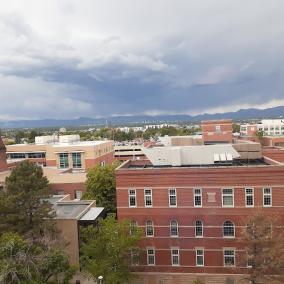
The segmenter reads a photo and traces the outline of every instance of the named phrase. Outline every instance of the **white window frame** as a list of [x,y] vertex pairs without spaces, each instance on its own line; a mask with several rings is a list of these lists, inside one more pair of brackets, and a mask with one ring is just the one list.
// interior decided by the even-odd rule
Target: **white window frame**
[[[179,247],[171,247],[171,262],[172,266],[180,266],[180,258]],[[175,258],[173,257],[177,257],[178,261],[178,263],[174,263],[173,259]],[[173,251],[177,251],[177,254],[173,254]]]
[[[154,222],[150,219],[148,219],[147,221],[146,219],[145,226],[145,233],[146,237],[153,237],[154,235]],[[147,230],[148,226],[147,224],[149,220],[151,222],[151,223],[153,234],[151,235],[149,235]]]
[[[222,207],[229,208],[235,207],[234,206],[234,188],[229,187],[225,187],[221,189],[222,192],[221,191],[222,201]],[[223,193],[223,189],[224,191],[225,189],[229,189],[232,190],[232,205],[224,205],[224,198],[222,197],[226,196],[230,196],[230,195],[226,193],[226,194]]]
[[[234,222],[230,220],[225,220],[223,223],[223,228],[222,226],[223,234],[223,238],[235,238],[236,230],[236,228]],[[231,234],[230,236],[226,236],[224,233],[224,229],[225,225],[224,227],[225,222],[231,222],[233,226],[234,233],[231,237]]]
[[[131,266],[139,266],[139,261],[140,263],[139,258],[139,253],[136,251],[135,253],[132,249],[131,251]],[[135,257],[137,261],[136,262],[134,261],[135,259]]]
[[[65,152],[61,152],[63,153],[59,153],[58,156],[58,168],[62,169],[66,169],[70,168],[69,158],[69,154]],[[64,158],[65,162],[61,164],[61,157],[59,156],[64,155]],[[66,159],[66,155],[67,157],[67,162]]]
[[[203,225],[203,221],[201,220],[196,220],[194,224],[195,226],[194,225],[195,237],[198,238],[203,238],[204,226]],[[201,222],[202,234],[202,235],[198,235],[196,234],[197,230],[196,229],[197,227],[196,222],[199,221]]]
[[[176,219],[172,219],[171,221],[170,219],[170,237],[176,238],[175,237],[177,238],[179,235],[179,225],[177,220]],[[172,234],[172,222],[175,221],[176,223],[176,228],[177,234],[175,235]]]
[[253,266],[253,264],[250,264],[251,258],[247,253],[247,262],[246,260],[247,264],[247,268],[252,268]]
[[[245,188],[245,203],[246,207],[254,207],[254,188],[250,187],[246,187],[248,188]],[[252,203],[252,205],[248,205],[247,198],[247,197],[251,196],[252,196],[253,205]],[[252,190],[252,193],[247,193],[247,190],[250,189]]]
[[[235,248],[223,248],[223,263],[224,267],[235,267],[236,265],[236,253]],[[225,257],[225,251],[232,251],[234,252],[233,256],[228,255],[228,257],[233,257],[234,259],[234,264],[232,265],[226,265],[225,260],[226,255]]]
[[[168,191],[168,197],[169,207],[177,207],[177,192],[176,188],[169,188]],[[175,196],[175,205],[171,205],[171,196]],[[175,193],[174,195],[170,193],[172,189],[173,191],[174,189]]]
[[[193,188],[193,195],[194,207],[202,207],[202,188]],[[200,196],[201,205],[200,203],[200,205],[196,205],[195,198],[195,197],[199,196]],[[200,192],[199,194],[195,194],[197,193],[194,191],[199,190]]]
[[[146,248],[147,252],[147,265],[150,266],[155,266],[156,262],[155,252],[155,248],[153,247],[148,247]],[[149,263],[149,256],[153,256],[154,262],[155,263]],[[149,254],[149,250],[153,250],[153,254]]]
[[[75,169],[82,169],[82,153],[78,152],[72,152],[71,156],[72,160],[72,167]],[[80,162],[80,163],[78,162],[79,160]],[[78,157],[79,155],[79,159]]]
[[84,193],[80,190],[75,190],[75,194],[73,195],[75,195],[75,199],[81,199],[83,194]]
[[[264,187],[263,190],[263,207],[271,207],[272,205],[272,188],[270,187]],[[268,195],[270,196],[270,204],[269,205],[265,205],[264,200],[265,200],[265,196]],[[269,194],[265,193],[264,194],[265,189],[270,189],[270,193]]]
[[[144,201],[145,207],[153,207],[153,202],[152,193],[152,189],[150,188],[145,188],[144,191]],[[150,195],[151,205],[147,205],[146,203],[147,197],[149,197]],[[147,192],[149,189],[150,193],[151,194],[146,194],[146,190]]]
[[130,235],[133,235],[135,231],[136,233],[138,226],[138,222],[135,220],[130,220],[130,233],[129,231]]
[[221,125],[215,125],[215,133],[221,133]]
[[[204,248],[197,248],[195,249],[196,259],[196,266],[200,267],[204,267]],[[198,256],[202,256],[202,265],[200,264],[198,264]],[[198,254],[198,251],[202,251],[202,254]]]
[[[137,207],[137,194],[136,189],[129,189],[128,192],[128,196],[129,206],[130,208],[134,208]],[[130,200],[131,195],[132,197],[134,196],[135,200],[135,205],[131,205]],[[134,191],[134,195],[132,194],[129,192]]]

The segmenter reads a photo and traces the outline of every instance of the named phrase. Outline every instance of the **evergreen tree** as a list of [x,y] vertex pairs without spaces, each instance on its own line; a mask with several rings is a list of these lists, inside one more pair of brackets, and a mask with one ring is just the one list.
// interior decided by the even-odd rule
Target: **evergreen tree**
[[3,216],[0,221],[0,226],[2,232],[6,230],[18,232],[22,234],[26,234],[28,233],[31,235],[38,234],[44,225],[54,216],[51,204],[43,200],[50,196],[51,192],[48,180],[43,175],[42,168],[28,161],[23,161],[17,165],[15,169],[12,171],[10,176],[6,178],[6,184],[7,190],[5,193],[1,193],[1,202],[3,206],[0,210],[0,216]]

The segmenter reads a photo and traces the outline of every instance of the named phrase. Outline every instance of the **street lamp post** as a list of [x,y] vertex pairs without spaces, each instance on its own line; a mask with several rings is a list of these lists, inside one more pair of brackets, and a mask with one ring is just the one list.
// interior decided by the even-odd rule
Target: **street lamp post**
[[99,276],[98,278],[99,282],[99,284],[102,284],[103,276]]

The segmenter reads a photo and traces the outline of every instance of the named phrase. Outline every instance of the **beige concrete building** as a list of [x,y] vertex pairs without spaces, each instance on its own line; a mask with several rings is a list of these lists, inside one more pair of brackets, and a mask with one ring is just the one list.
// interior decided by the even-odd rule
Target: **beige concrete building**
[[65,249],[70,258],[70,263],[79,267],[79,230],[80,226],[84,226],[94,224],[96,224],[98,217],[104,217],[104,208],[100,207],[96,207],[95,201],[93,200],[90,201],[86,200],[78,201],[80,200],[71,200],[69,195],[56,195],[51,197],[48,201],[53,204],[53,207],[56,213],[56,217],[55,218],[57,226],[61,233],[62,238],[66,241],[67,245]]
[[131,145],[115,145],[114,148],[114,156],[115,160],[122,161],[128,160],[135,159],[145,158],[145,156],[142,149],[143,147],[143,145],[135,145],[129,144]]
[[113,158],[114,150],[112,141],[80,141],[79,135],[65,135],[61,136],[40,136],[35,138],[35,144],[24,144],[8,145],[6,146],[7,160],[10,164],[16,161],[28,159],[38,164],[38,165],[54,167],[61,169],[86,170],[98,164],[108,164],[113,162]]
[[188,146],[199,145],[203,145],[202,135],[197,135],[179,136],[166,136],[168,135],[160,137],[159,136],[159,141],[165,146]]

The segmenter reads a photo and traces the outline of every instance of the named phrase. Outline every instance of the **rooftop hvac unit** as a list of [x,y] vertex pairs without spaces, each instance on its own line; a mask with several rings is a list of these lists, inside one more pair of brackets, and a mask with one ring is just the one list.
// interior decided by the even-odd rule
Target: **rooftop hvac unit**
[[220,158],[219,154],[216,154],[215,152],[214,157],[214,163],[219,162],[220,162]]
[[220,161],[222,162],[226,162],[227,158],[226,160],[226,154],[220,154]]
[[227,153],[226,156],[227,161],[232,162],[233,161],[233,157],[231,153]]

